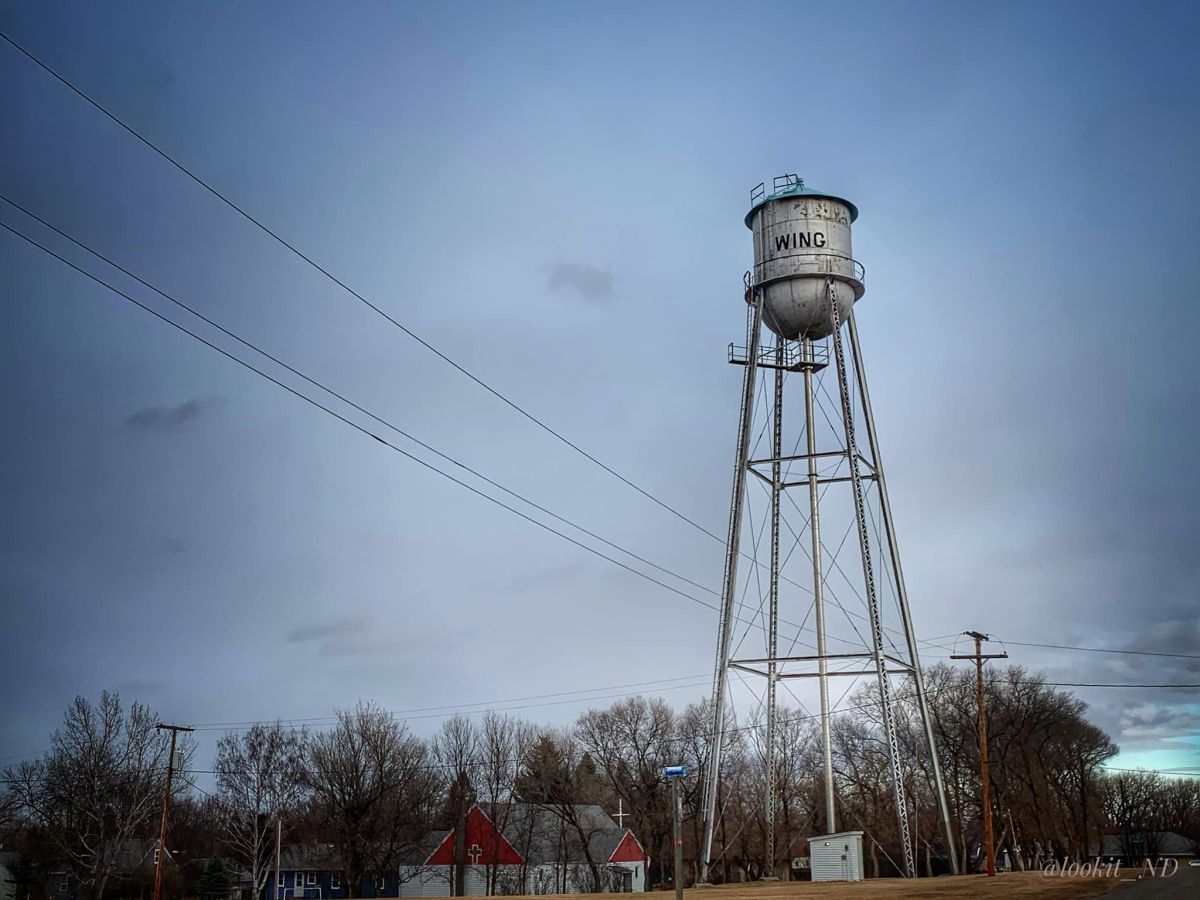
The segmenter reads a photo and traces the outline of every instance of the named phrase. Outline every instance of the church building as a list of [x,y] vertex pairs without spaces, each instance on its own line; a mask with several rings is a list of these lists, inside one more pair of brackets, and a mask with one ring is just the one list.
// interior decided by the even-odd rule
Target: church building
[[[619,826],[597,805],[565,807],[520,803],[490,804],[491,817],[477,804],[468,810],[461,847],[465,896],[591,893],[598,877],[603,892],[640,892],[646,890],[646,852],[630,829]],[[455,852],[458,844],[455,830],[430,833],[420,848],[400,868],[399,897],[453,897],[456,880]]]

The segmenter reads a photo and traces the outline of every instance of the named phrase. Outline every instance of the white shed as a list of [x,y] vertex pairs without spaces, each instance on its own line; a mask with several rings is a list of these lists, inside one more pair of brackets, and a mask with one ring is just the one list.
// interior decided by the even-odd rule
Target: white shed
[[811,869],[812,881],[863,881],[863,831],[850,831],[809,838]]

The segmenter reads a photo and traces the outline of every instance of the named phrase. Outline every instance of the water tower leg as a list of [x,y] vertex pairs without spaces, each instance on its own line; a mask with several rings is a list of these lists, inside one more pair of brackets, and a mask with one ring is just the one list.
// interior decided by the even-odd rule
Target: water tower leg
[[905,583],[903,575],[883,468],[854,315],[852,310],[847,318],[848,329],[857,383],[863,410],[872,462],[875,468],[886,540],[888,545],[902,623],[912,666],[919,710],[930,755],[931,766],[943,832],[953,875],[960,872],[956,844],[946,796],[944,779],[940,764],[914,630],[912,624]]
[[701,881],[707,883],[717,809],[717,798],[724,730],[724,713],[727,689],[727,675],[730,651],[740,545],[741,525],[752,426],[763,309],[763,293],[752,288],[754,292],[750,309],[750,322],[736,453],[724,571],[722,597],[713,685],[713,716],[707,764],[705,770],[703,822],[704,828],[701,861]]
[[777,737],[777,677],[779,574],[780,562],[780,506],[782,490],[781,458],[783,454],[782,433],[784,366],[786,343],[784,338],[776,336],[772,448],[771,525],[768,639],[767,727],[765,760],[766,828],[764,853],[765,865],[763,880],[776,880],[776,821],[778,785],[775,776],[775,753]]
[[801,346],[805,403],[805,425],[807,445],[807,469],[810,507],[809,518],[813,571],[814,625],[816,631],[823,767],[825,815],[824,834],[837,832],[830,713],[830,700],[824,601],[823,556],[820,534],[819,502],[820,498],[815,427],[813,377],[815,358],[812,341],[804,337]]
[[854,419],[841,330],[842,323],[833,280],[827,280],[827,294],[832,314],[832,339],[836,365],[845,439],[845,450],[851,481],[866,597],[872,634],[872,648],[878,678],[883,729],[889,757],[895,806],[904,862],[905,877],[915,877],[915,861],[911,847],[908,814],[903,795],[903,774],[896,732],[893,696],[887,669],[882,624],[871,554],[859,453],[857,448]]

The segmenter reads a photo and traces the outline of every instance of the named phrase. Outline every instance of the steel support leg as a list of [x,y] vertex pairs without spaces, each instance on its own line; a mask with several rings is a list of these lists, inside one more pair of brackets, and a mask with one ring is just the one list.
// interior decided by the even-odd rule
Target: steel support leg
[[745,493],[745,483],[753,416],[758,358],[758,349],[761,333],[763,306],[763,292],[750,288],[753,292],[747,347],[749,351],[745,369],[730,511],[713,687],[713,715],[704,785],[703,840],[701,859],[701,881],[707,882],[717,813],[718,786],[725,724],[724,717],[727,688],[727,676],[736,592],[737,570],[740,548],[741,522]]
[[823,556],[820,536],[819,491],[815,426],[815,400],[813,386],[813,365],[815,361],[812,342],[805,337],[801,345],[804,384],[809,498],[810,504],[809,516],[813,573],[814,615],[817,645],[823,770],[825,818],[825,833],[834,833],[837,829],[833,773],[829,684],[825,622],[823,565]]
[[771,527],[768,641],[767,727],[765,762],[766,776],[766,798],[765,877],[774,879],[775,875],[777,784],[775,773],[777,693],[778,613],[780,569],[780,524],[781,482],[782,433],[785,339],[776,336],[772,450]]
[[915,633],[912,623],[884,473],[854,315],[852,311],[846,318],[859,394],[863,410],[872,462],[875,469],[884,527],[897,593],[899,609],[913,671],[919,711],[929,750],[931,766],[943,832],[953,874],[960,872],[956,845],[947,800],[944,779],[940,764]]
[[895,805],[903,851],[905,877],[915,877],[915,861],[912,849],[907,810],[903,794],[903,775],[897,742],[891,686],[888,678],[881,618],[872,563],[860,464],[856,441],[853,412],[841,333],[841,318],[837,305],[834,282],[831,278],[827,282],[827,295],[831,308],[833,331],[832,335],[844,425],[846,449],[854,498],[855,512],[877,672],[878,676],[883,724],[891,769]]

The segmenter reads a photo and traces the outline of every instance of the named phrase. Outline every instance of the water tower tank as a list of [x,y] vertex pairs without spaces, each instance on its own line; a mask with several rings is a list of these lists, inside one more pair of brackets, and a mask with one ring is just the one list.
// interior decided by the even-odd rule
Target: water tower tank
[[833,330],[826,284],[831,283],[842,321],[865,291],[863,267],[852,259],[851,226],[859,210],[847,200],[808,187],[795,174],[776,177],[770,194],[762,183],[751,193],[752,206],[744,221],[753,232],[754,260],[751,284],[763,290],[763,324],[788,341],[804,337],[815,340],[828,336]]

